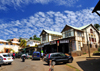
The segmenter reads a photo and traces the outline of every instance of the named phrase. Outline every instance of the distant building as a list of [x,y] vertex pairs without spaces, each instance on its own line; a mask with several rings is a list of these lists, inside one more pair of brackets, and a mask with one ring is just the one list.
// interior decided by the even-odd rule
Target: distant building
[[26,40],[26,41],[30,40],[27,38],[20,38]]
[[12,51],[10,50],[15,50],[13,51],[18,52],[18,49],[20,49],[20,46],[17,45],[21,44],[19,42],[11,41],[11,42],[0,39],[0,52],[9,53]]
[[28,44],[31,48],[31,46],[39,45],[40,43],[40,41],[36,40],[28,40],[27,42],[27,46]]

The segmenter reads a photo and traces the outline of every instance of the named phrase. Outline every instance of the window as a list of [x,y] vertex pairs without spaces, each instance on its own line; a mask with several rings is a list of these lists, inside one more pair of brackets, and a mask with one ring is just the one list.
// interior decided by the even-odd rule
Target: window
[[94,42],[94,38],[92,38],[92,42]]
[[46,39],[46,35],[43,35],[42,40],[43,41],[47,40]]
[[61,37],[56,36],[52,36],[52,40],[60,38]]
[[71,29],[66,31],[65,32],[65,37],[75,36],[74,35],[73,29]]
[[78,47],[80,51],[81,49],[81,42],[78,42]]
[[91,37],[89,37],[89,41],[91,41]]
[[90,29],[90,33],[93,33],[93,31],[94,30]]
[[80,37],[82,37],[82,33],[81,32],[77,32],[77,36]]

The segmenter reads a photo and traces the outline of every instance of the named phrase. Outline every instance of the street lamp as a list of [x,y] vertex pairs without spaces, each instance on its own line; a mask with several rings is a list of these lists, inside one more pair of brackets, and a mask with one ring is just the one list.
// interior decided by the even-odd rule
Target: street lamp
[[100,13],[97,12],[99,10],[100,12],[100,0],[99,1],[93,10],[92,13],[96,12],[99,16],[100,16]]

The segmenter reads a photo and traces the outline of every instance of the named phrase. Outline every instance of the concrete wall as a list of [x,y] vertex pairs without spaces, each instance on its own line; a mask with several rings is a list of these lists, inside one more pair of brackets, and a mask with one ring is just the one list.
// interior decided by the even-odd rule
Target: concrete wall
[[[99,36],[95,29],[91,26],[87,27],[89,28],[86,28],[88,38],[88,42],[89,40],[90,29],[94,30],[93,31],[94,36],[95,34],[96,40],[96,44],[98,44],[99,40]],[[84,32],[85,39],[85,43],[83,44],[87,44],[87,42],[86,33]],[[90,41],[89,43],[91,43]],[[85,31],[85,30],[84,29],[84,31]]]
[[37,43],[37,45],[41,44],[36,42],[30,41],[26,43],[28,44],[26,45],[35,46]]
[[20,47],[16,45],[0,45],[0,52],[3,51],[4,53],[4,48],[12,49],[16,52],[18,52],[18,50]]

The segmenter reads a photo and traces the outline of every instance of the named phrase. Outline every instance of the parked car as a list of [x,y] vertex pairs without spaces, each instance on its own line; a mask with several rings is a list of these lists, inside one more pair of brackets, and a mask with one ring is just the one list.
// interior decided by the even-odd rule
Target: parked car
[[0,67],[3,63],[3,57],[0,56]]
[[49,60],[52,60],[52,64],[54,65],[58,62],[60,62],[67,63],[67,62],[71,63],[73,61],[73,57],[72,56],[68,56],[63,53],[55,52],[57,53],[50,53],[45,56],[44,61],[46,61],[49,65]]
[[3,64],[8,63],[8,64],[12,64],[13,60],[13,56],[12,58],[11,54],[7,53],[0,53],[0,55],[3,59]]
[[38,51],[34,51],[32,55],[32,60],[35,59],[39,59],[40,61],[40,52]]

